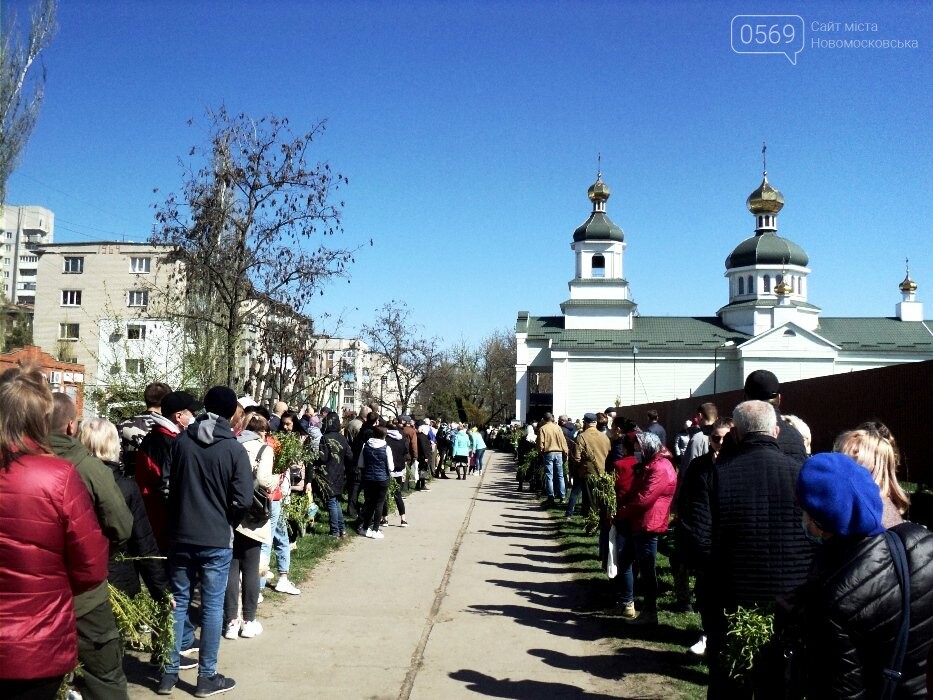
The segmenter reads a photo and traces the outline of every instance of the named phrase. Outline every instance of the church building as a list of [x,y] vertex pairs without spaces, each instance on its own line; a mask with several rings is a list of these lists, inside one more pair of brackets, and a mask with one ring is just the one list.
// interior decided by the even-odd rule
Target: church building
[[933,321],[924,320],[922,303],[916,299],[917,286],[908,273],[899,287],[902,298],[891,318],[824,317],[808,297],[809,258],[801,247],[778,233],[778,216],[785,203],[782,194],[769,183],[765,169],[761,185],[750,194],[746,203],[755,223],[754,234],[739,243],[725,260],[725,276],[728,281],[728,302],[711,317],[639,316],[623,272],[625,233],[607,216],[606,205],[611,193],[599,174],[587,193],[593,207],[588,219],[573,232],[574,276],[569,283],[569,298],[560,305],[561,316],[533,316],[522,310],[517,316],[516,419],[523,420],[550,411],[575,418],[608,406],[650,403],[740,389],[749,372],[767,368],[784,382],[933,359]]

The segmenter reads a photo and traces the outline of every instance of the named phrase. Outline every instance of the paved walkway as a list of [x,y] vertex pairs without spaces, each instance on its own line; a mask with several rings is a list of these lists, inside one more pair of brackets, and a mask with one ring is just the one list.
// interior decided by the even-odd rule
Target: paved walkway
[[[429,493],[415,493],[406,500],[411,528],[398,528],[396,515],[381,541],[356,538],[316,567],[299,596],[273,602],[270,595],[258,610],[265,632],[255,639],[222,640],[218,670],[236,679],[237,687],[229,697],[289,699],[310,698],[381,698],[425,700],[482,696],[505,698],[579,698],[664,697],[656,682],[648,687],[635,676],[624,676],[596,621],[571,611],[582,602],[580,585],[572,579],[576,571],[553,540],[554,523],[530,493],[516,493],[511,456],[489,451],[483,476],[435,481]],[[130,669],[132,698],[154,698],[155,674],[141,679],[139,664]],[[187,697],[192,692],[197,671],[183,671],[174,697]]]

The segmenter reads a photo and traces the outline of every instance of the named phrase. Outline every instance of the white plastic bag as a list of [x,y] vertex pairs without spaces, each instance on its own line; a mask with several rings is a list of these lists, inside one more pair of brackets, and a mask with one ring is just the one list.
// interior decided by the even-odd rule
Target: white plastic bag
[[607,577],[611,579],[616,577],[618,572],[617,561],[618,556],[616,539],[617,535],[615,523],[609,529],[608,540],[608,548],[606,570]]

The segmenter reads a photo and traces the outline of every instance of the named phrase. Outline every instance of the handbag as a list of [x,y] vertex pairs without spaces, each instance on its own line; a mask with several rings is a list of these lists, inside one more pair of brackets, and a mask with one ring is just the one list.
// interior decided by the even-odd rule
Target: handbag
[[268,521],[271,515],[271,501],[268,489],[259,483],[256,473],[263,453],[268,446],[264,444],[260,448],[255,460],[253,497],[247,513],[250,520],[254,523],[263,524]]

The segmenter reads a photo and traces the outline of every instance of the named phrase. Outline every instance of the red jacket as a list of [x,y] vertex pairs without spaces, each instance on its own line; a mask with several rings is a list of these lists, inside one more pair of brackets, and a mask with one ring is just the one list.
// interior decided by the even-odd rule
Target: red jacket
[[32,679],[66,674],[75,668],[77,661],[77,645],[73,596],[97,587],[107,579],[109,542],[101,531],[87,488],[73,465],[65,460],[49,456],[24,456],[11,463],[8,469],[0,469],[0,630],[0,679]]
[[625,500],[617,504],[616,523],[627,523],[632,532],[647,532],[664,533],[668,527],[671,506],[676,488],[676,473],[669,459],[665,456],[657,455],[632,482],[632,486]]
[[171,464],[171,448],[176,437],[175,433],[160,424],[156,423],[143,440],[136,452],[134,476],[140,491],[149,521],[159,549],[165,554],[169,549],[166,499],[162,492],[162,482],[163,470]]

